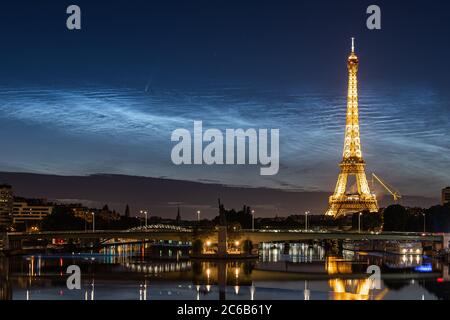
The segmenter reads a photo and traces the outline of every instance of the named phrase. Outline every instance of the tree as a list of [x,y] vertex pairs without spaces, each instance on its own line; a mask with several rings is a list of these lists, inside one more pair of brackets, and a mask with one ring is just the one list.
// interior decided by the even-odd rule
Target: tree
[[406,208],[400,205],[396,204],[395,205],[391,205],[386,208],[383,213],[384,227],[383,226],[384,231],[407,231],[408,221],[409,217]]
[[128,218],[130,217],[130,209],[128,204],[127,203],[125,210],[125,217]]
[[73,210],[69,207],[61,206],[56,206],[53,210],[51,214],[45,217],[42,222],[42,226],[43,230],[83,230],[85,226],[85,222],[83,218],[75,217]]
[[212,221],[216,224],[220,224],[221,217],[226,223],[230,226],[234,224],[239,224],[244,229],[250,229],[252,225],[252,216],[250,207],[244,205],[243,210],[237,211],[234,209],[226,210],[220,202],[219,203],[220,212],[219,216],[215,217]]
[[427,231],[436,232],[450,232],[450,206],[448,205],[441,206],[440,204],[435,206],[431,207],[425,211],[426,225]]
[[359,219],[359,213],[354,213],[352,216],[352,227],[355,231],[356,230],[358,229],[359,221],[361,222],[361,230],[375,230],[381,228],[382,224],[382,216],[380,213],[376,212],[372,212],[365,210],[367,211],[363,211],[361,216]]

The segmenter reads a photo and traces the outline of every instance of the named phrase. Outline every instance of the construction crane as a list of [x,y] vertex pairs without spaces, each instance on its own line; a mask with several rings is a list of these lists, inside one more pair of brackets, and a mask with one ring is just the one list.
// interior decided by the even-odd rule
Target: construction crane
[[396,190],[388,185],[388,184],[384,182],[374,173],[372,173],[372,187],[374,183],[374,178],[393,196],[394,202],[396,202],[400,199],[402,198],[401,194]]

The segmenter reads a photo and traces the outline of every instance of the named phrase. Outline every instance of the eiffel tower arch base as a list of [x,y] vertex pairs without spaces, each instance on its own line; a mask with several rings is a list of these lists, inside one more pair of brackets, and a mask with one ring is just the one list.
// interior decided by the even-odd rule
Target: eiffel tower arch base
[[325,215],[336,217],[337,218],[343,216],[350,213],[360,212],[363,211],[378,212],[378,206],[376,201],[375,196],[371,196],[362,198],[357,195],[344,195],[340,197],[330,196],[329,203],[329,208]]

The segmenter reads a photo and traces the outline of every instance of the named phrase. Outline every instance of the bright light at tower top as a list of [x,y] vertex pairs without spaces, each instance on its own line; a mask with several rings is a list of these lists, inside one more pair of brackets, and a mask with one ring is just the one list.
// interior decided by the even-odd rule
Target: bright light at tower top
[[353,37],[351,37],[351,52],[348,58],[348,63],[349,67],[357,67],[358,63],[358,59],[355,53],[355,38]]

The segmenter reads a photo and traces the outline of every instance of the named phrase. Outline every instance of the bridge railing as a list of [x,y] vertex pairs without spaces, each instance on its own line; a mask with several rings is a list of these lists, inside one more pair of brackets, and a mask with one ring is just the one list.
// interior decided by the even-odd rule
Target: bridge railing
[[125,234],[123,235],[134,233],[171,233],[175,232],[180,233],[191,233],[191,230],[181,230],[159,229],[148,229],[146,230],[96,230],[94,231],[90,230],[84,231],[86,230],[82,230],[74,231],[76,230],[68,231],[54,231],[32,232],[12,232],[8,233],[8,236],[15,236],[32,235],[36,236],[43,235],[50,235],[55,234],[60,235],[83,234]]
[[365,231],[361,232],[355,231],[331,230],[315,230],[293,229],[241,229],[240,232],[253,233],[251,232],[258,233],[303,233],[310,234],[308,233],[321,234],[355,234],[386,235],[393,235],[416,236],[438,236],[445,235],[442,233],[434,233],[426,232],[428,233],[418,232],[411,232],[389,231],[376,232],[370,231]]

